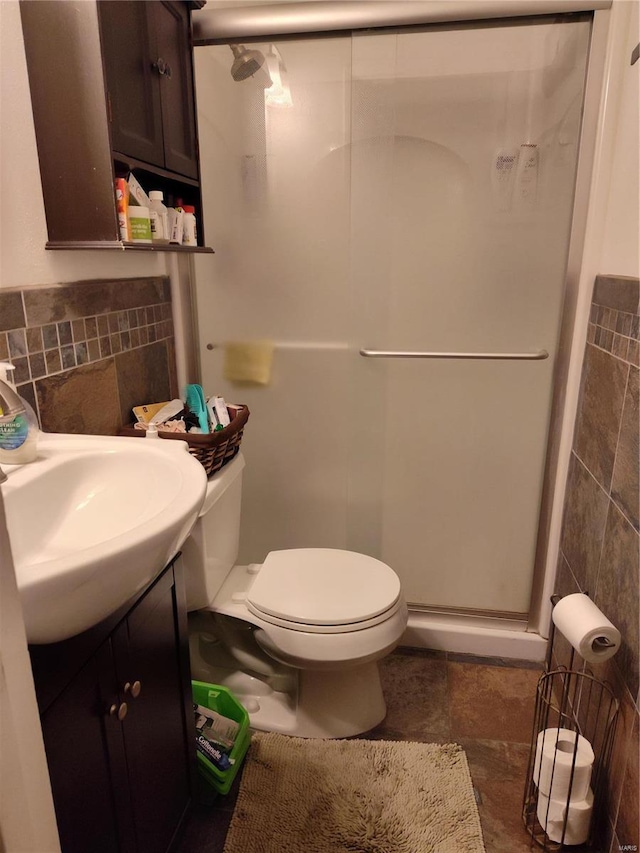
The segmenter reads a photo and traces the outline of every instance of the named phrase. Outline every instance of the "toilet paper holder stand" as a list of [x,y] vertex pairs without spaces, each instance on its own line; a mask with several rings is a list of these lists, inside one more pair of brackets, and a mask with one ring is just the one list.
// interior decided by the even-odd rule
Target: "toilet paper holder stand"
[[[596,847],[599,842],[602,807],[611,759],[619,710],[619,703],[610,686],[591,672],[572,647],[567,665],[553,666],[556,630],[552,621],[544,673],[538,681],[533,726],[522,809],[522,816],[525,827],[538,846],[545,851],[572,850],[579,843],[582,849]],[[560,744],[558,737],[551,765],[545,767],[545,777],[551,789],[539,791],[538,782],[543,787],[542,756],[537,754],[540,734],[550,728],[554,733],[541,736],[543,743],[559,729],[568,729],[575,735],[568,753],[566,743]],[[589,789],[593,794],[593,806],[575,800],[576,784],[584,782],[586,770],[580,766],[579,751],[580,738],[584,738],[592,747],[594,759],[591,769]],[[566,786],[566,795],[557,796],[554,776]],[[560,598],[554,595],[551,600],[554,606]],[[553,797],[553,814],[550,806]]]

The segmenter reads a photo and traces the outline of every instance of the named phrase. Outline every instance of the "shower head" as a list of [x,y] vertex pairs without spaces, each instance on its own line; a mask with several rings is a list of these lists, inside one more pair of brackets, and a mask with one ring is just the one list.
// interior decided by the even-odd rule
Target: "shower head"
[[235,81],[242,81],[254,75],[261,68],[265,61],[264,55],[259,50],[249,50],[242,45],[229,45],[234,56],[234,60],[231,69],[231,75]]

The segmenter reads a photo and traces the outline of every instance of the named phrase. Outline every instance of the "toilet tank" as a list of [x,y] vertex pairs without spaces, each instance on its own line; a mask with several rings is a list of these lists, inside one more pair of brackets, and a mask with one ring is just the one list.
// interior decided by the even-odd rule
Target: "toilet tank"
[[187,611],[205,609],[212,601],[236,561],[238,553],[243,469],[245,465],[244,457],[239,453],[232,462],[228,463],[218,472],[209,478],[204,502],[199,516],[190,535],[182,547],[182,559],[186,587]]

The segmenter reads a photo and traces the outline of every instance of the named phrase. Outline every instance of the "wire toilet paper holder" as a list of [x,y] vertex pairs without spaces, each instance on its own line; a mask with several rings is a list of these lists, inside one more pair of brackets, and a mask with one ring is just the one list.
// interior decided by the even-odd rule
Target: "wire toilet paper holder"
[[[619,703],[610,686],[591,672],[584,663],[577,666],[575,649],[571,648],[568,666],[551,667],[556,629],[552,621],[544,673],[538,681],[533,725],[522,811],[523,824],[533,840],[545,851],[572,850],[593,848],[598,840],[598,819],[605,794],[619,710]],[[576,801],[578,787],[583,788],[586,779],[588,790],[587,799]],[[593,757],[590,776],[585,768],[585,753]],[[559,782],[566,788],[566,794],[556,795]],[[551,600],[554,607],[561,597],[554,595]],[[549,766],[548,743],[553,757]],[[543,773],[543,751],[545,764]]]

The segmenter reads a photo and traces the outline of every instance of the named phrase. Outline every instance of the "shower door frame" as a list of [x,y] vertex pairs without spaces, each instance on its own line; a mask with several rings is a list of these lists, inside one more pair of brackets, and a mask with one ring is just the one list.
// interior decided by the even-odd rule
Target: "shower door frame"
[[[512,2],[509,17],[524,15],[540,17],[558,12],[591,11],[593,15],[585,89],[563,305],[554,374],[553,387],[529,620],[520,622],[488,616],[471,617],[413,611],[403,642],[410,645],[541,661],[545,657],[551,615],[550,596],[554,589],[567,476],[578,401],[581,368],[586,339],[592,287],[598,267],[614,141],[617,102],[615,85],[621,77],[626,18],[622,7],[603,0],[584,2],[577,0],[545,0],[543,9],[539,1],[520,0],[518,12]],[[307,31],[224,33],[222,29],[215,36],[198,34],[196,27],[194,45],[262,42],[266,40],[318,38],[322,32]],[[471,22],[497,16],[485,10],[505,6],[500,0],[483,3],[454,0],[447,5],[446,20]],[[194,346],[183,362],[199,364],[200,342],[194,325],[183,322],[176,343],[189,353],[189,341]],[[195,306],[195,268],[190,258],[191,302]],[[443,17],[421,20],[425,24],[442,21]]]

